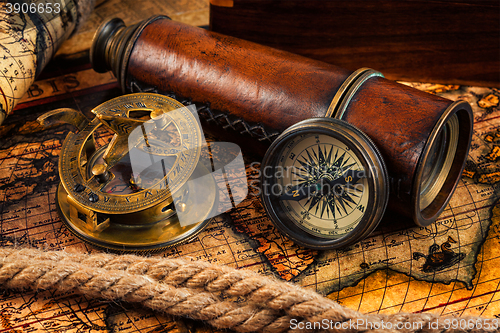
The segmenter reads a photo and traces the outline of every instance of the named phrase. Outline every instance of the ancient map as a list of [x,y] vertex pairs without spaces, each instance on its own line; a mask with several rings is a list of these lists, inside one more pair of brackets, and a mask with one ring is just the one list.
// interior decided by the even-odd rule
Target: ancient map
[[[500,317],[500,90],[491,88],[411,83],[405,83],[420,89],[452,99],[466,99],[473,107],[475,120],[472,147],[463,176],[450,203],[437,222],[426,228],[416,227],[404,220],[394,224],[383,222],[372,235],[351,247],[335,251],[313,251],[298,246],[282,236],[268,218],[257,195],[258,157],[244,151],[250,193],[237,207],[216,217],[200,235],[188,243],[157,253],[166,257],[187,257],[252,270],[313,289],[350,308],[369,313],[430,312],[445,315],[479,315],[487,318]],[[81,111],[91,119],[90,109],[122,93],[111,73],[97,74],[91,69],[85,57],[68,56],[48,66],[0,128],[0,246],[16,245],[81,252],[101,251],[82,242],[65,228],[56,211],[55,194],[59,180],[57,170],[60,147],[71,127],[59,126],[43,130],[35,119],[46,111],[61,107],[70,107]],[[0,331],[97,332],[115,332],[212,331],[202,323],[165,316],[126,304],[117,304],[88,299],[72,293],[60,294],[4,291],[0,299]],[[163,8],[166,14],[199,18],[206,3],[199,0],[192,15],[181,11],[183,1],[172,1],[169,8]],[[95,25],[105,16],[115,14],[117,1],[110,1],[92,16],[90,22]],[[131,1],[122,1],[127,10],[131,10]]]
[[0,101],[0,124],[22,97],[36,77],[49,61],[63,41],[72,33],[76,24],[77,8],[73,1],[61,0],[45,3],[34,0],[19,2],[1,2],[0,7],[0,91],[3,97]]

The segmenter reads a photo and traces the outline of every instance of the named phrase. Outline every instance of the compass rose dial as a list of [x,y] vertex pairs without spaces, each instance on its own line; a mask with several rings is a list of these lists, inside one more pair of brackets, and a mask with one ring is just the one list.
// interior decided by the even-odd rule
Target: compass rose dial
[[376,227],[385,208],[387,200],[386,180],[387,176],[384,164],[376,148],[364,134],[352,126],[342,121],[328,118],[316,118],[299,123],[289,128],[275,141],[266,154],[262,167],[262,187],[264,204],[277,227],[296,242],[314,248],[335,248],[349,244],[364,237]]
[[280,204],[289,217],[306,231],[328,238],[336,238],[354,229],[361,219],[368,203],[369,193],[365,170],[359,159],[347,145],[328,135],[306,134],[297,137],[291,147],[285,149],[279,158],[283,160],[283,167],[288,171],[276,181],[286,192],[280,196]]

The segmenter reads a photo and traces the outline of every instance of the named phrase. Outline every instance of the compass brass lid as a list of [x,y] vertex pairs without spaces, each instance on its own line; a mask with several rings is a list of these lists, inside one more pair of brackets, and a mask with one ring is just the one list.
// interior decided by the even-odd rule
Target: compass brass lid
[[385,164],[377,148],[366,135],[355,127],[341,120],[330,118],[311,118],[298,123],[285,130],[272,144],[264,157],[261,168],[262,200],[267,212],[278,229],[296,243],[314,249],[332,249],[346,246],[362,239],[372,232],[380,222],[388,202],[388,177]]

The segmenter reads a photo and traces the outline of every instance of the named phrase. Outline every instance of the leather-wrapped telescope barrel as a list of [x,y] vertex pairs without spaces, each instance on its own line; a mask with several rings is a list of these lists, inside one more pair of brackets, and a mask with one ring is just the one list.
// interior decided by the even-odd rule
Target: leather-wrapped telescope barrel
[[125,92],[149,91],[168,92],[202,105],[210,105],[199,110],[201,121],[216,121],[221,129],[230,127],[261,142],[269,144],[284,130],[300,121],[315,117],[330,117],[344,120],[366,133],[378,147],[387,166],[390,179],[390,196],[388,210],[395,211],[412,218],[418,225],[425,226],[435,221],[448,202],[461,176],[471,141],[473,117],[470,105],[465,102],[455,102],[411,88],[383,78],[382,74],[369,69],[363,69],[353,72],[328,64],[172,21],[166,16],[155,16],[139,24],[127,27],[117,18],[104,23],[96,33],[91,52],[91,60],[95,70],[101,72],[112,70]]

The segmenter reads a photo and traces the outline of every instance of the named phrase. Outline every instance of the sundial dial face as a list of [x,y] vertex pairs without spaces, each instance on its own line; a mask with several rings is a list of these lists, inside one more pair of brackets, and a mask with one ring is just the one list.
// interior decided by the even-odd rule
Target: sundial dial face
[[[93,110],[97,117],[75,135],[68,136],[63,146],[60,157],[60,168],[61,182],[67,192],[82,205],[94,211],[114,214],[135,212],[166,200],[182,187],[194,170],[198,161],[201,148],[201,132],[196,119],[182,104],[163,96],[150,94],[137,94],[124,96],[104,103]],[[106,149],[88,153],[88,146],[93,134],[101,126],[106,126],[116,134]],[[96,166],[103,166],[108,173],[106,182],[100,181],[92,172]],[[138,117],[151,118],[151,114],[157,116],[150,120],[145,120]]]
[[[60,109],[49,112],[38,119],[45,125],[60,122],[69,122],[79,129],[76,133],[70,132],[62,145],[59,162],[60,183],[57,194],[57,205],[63,221],[76,236],[92,244],[109,249],[123,251],[145,251],[158,250],[178,244],[195,236],[208,224],[211,213],[217,205],[218,193],[213,177],[199,160],[204,140],[197,118],[190,110],[177,101],[162,95],[145,93],[119,96],[94,108],[95,118],[90,121],[77,111],[70,109]],[[113,135],[111,141],[102,147],[97,147],[93,136],[98,129],[108,129]]]

